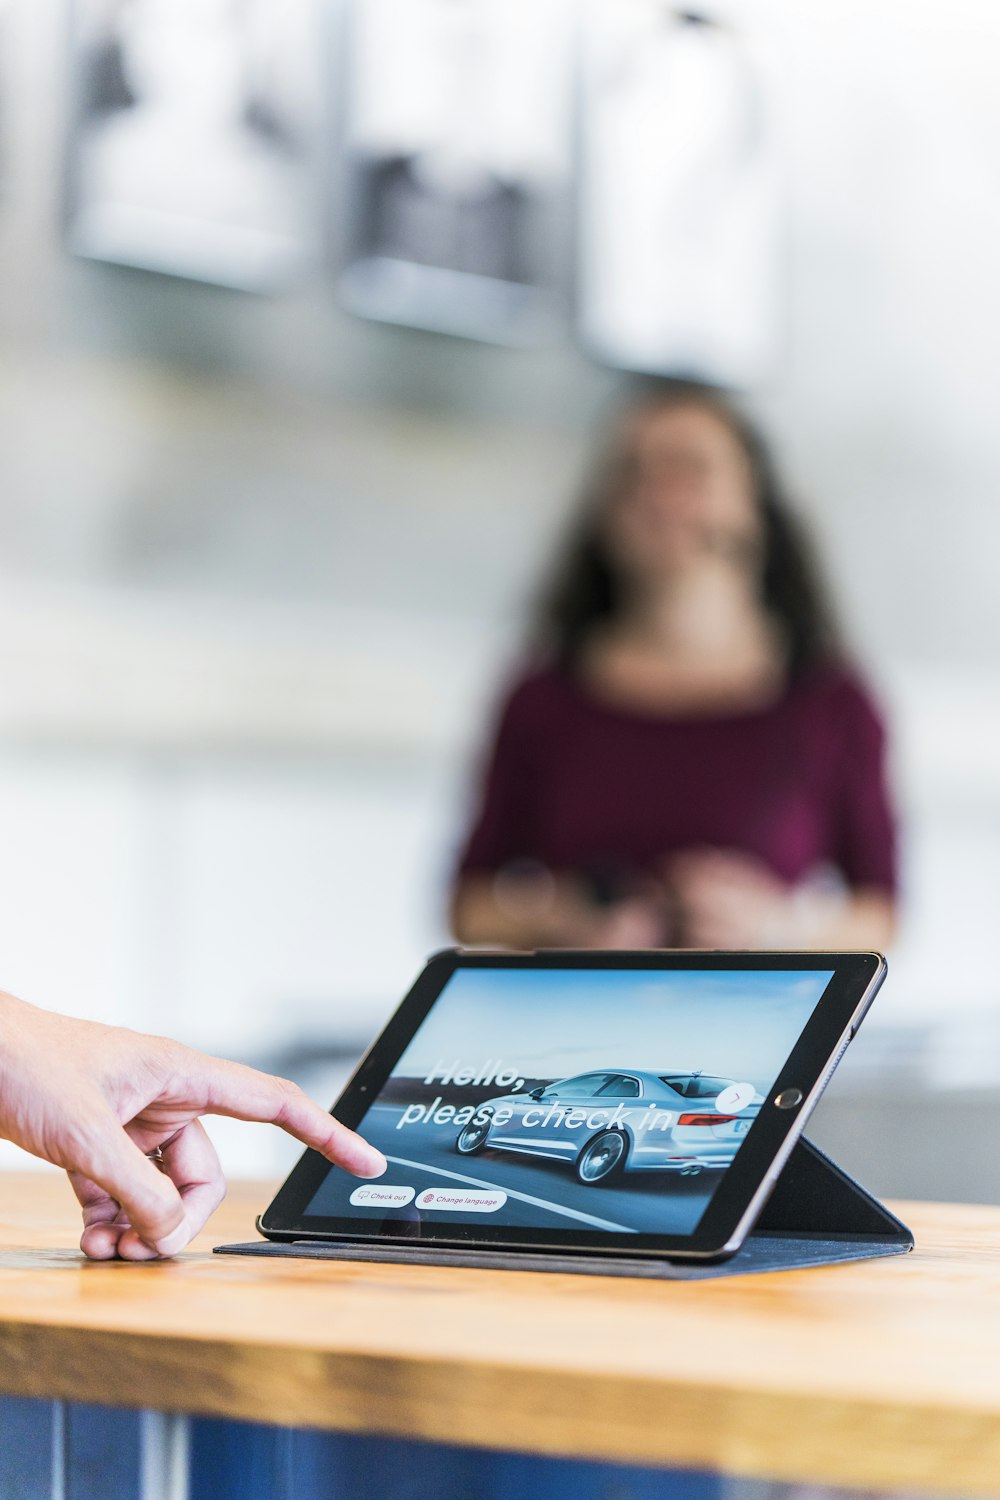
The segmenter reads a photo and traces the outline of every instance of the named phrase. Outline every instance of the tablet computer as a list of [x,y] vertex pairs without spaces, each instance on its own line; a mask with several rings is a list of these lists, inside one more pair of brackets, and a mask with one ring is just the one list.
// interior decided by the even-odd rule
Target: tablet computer
[[448,950],[432,958],[333,1106],[335,1116],[384,1151],[390,1167],[382,1179],[361,1182],[310,1150],[302,1157],[257,1225],[269,1239],[379,1243],[401,1237],[439,1247],[720,1260],[738,1251],[885,975],[885,959],[877,953],[495,952]]

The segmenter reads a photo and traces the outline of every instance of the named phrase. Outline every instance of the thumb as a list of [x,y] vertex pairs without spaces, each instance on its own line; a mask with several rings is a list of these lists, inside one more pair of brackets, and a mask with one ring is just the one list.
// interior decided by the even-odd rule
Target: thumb
[[120,1205],[133,1229],[147,1245],[163,1254],[171,1254],[177,1247],[171,1243],[175,1231],[183,1227],[185,1219],[184,1207],[177,1187],[139,1148],[110,1111],[88,1134],[88,1142],[77,1155],[72,1168],[103,1190]]

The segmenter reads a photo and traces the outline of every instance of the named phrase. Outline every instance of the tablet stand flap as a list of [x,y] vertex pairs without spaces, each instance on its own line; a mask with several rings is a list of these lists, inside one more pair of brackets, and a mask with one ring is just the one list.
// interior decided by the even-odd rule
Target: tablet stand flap
[[875,1237],[881,1240],[895,1240],[912,1248],[913,1238],[907,1227],[804,1136],[796,1144],[755,1226],[753,1234],[771,1237],[788,1235]]

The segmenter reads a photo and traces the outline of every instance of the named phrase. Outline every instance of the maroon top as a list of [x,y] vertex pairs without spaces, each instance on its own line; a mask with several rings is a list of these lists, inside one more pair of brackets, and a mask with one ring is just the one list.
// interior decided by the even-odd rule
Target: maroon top
[[843,666],[817,668],[790,684],[780,698],[765,708],[728,714],[666,717],[615,707],[594,697],[567,669],[551,668],[533,673],[517,683],[503,707],[478,815],[459,865],[460,873],[490,872],[519,859],[537,861],[554,870],[583,872],[619,885],[631,876],[655,870],[666,854],[710,845],[755,854],[784,879],[795,882],[824,865],[834,865],[850,885],[896,890],[895,823],[885,779],[883,724],[862,682]]

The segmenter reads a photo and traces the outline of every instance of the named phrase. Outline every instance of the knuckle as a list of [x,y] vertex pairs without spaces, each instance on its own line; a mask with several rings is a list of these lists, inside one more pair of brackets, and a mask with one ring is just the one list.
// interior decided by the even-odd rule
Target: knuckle
[[157,1084],[166,1084],[174,1093],[185,1094],[187,1087],[187,1082],[194,1071],[192,1064],[196,1055],[182,1043],[167,1037],[151,1038],[154,1044],[147,1058],[147,1065],[150,1076]]
[[286,1078],[280,1077],[275,1080],[278,1087],[278,1091],[283,1103],[298,1104],[306,1097],[304,1091],[299,1084]]
[[274,1122],[280,1125],[299,1113],[303,1105],[307,1102],[308,1097],[300,1085],[288,1079],[280,1077],[275,1079],[277,1094],[277,1107]]

